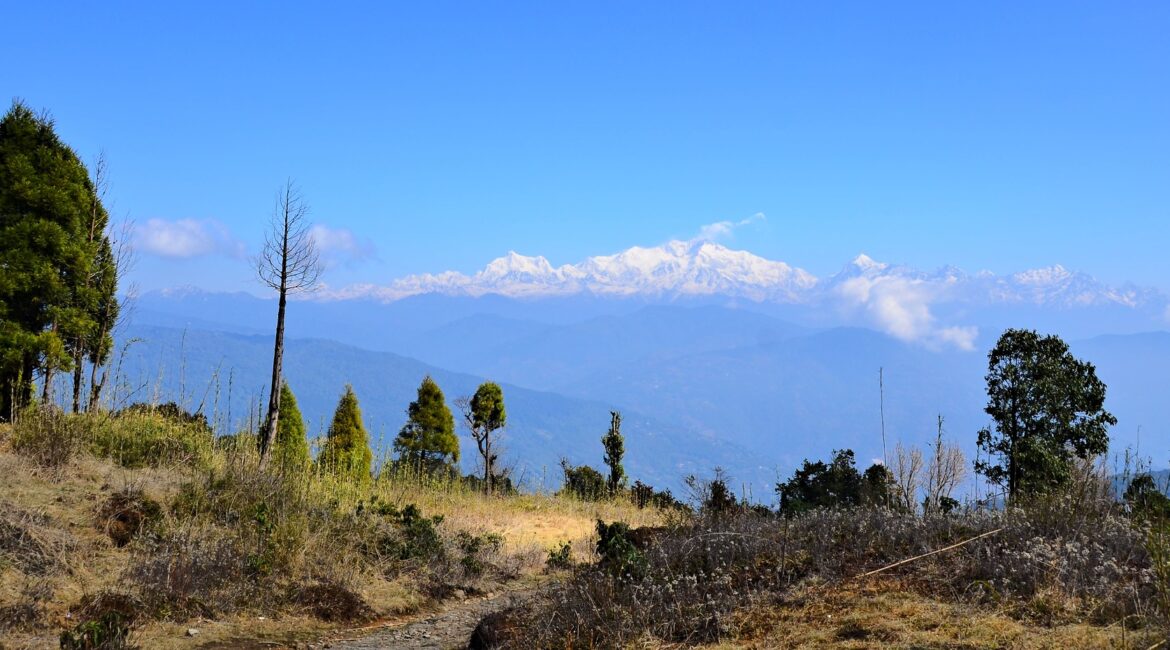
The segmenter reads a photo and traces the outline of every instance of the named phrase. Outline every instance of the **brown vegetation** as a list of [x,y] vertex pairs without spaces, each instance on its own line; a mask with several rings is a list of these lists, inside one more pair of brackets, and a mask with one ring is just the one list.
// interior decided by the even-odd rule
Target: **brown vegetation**
[[[255,446],[214,446],[208,429],[139,410],[115,416],[30,413],[14,426],[0,424],[0,637],[17,646],[55,646],[63,630],[82,638],[98,629],[115,633],[124,622],[131,641],[145,647],[181,647],[221,640],[271,638],[283,642],[320,634],[326,628],[410,613],[456,593],[489,592],[510,581],[542,574],[548,549],[567,542],[587,557],[594,520],[600,516],[656,524],[656,513],[619,501],[592,503],[541,494],[487,497],[453,479],[388,475],[367,484],[352,483],[327,474],[259,472]],[[202,630],[197,639],[184,636],[191,625]],[[50,439],[65,430],[67,446]]]

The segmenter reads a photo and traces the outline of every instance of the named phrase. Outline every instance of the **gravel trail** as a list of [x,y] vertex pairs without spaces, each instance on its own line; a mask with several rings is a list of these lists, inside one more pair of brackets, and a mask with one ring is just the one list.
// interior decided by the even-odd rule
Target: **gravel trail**
[[538,593],[538,587],[520,590],[499,592],[485,597],[475,597],[453,603],[444,610],[420,619],[398,624],[391,624],[371,630],[352,631],[343,638],[334,639],[318,647],[351,650],[378,650],[388,648],[411,650],[446,650],[466,648],[473,631],[481,619],[489,614],[526,602]]

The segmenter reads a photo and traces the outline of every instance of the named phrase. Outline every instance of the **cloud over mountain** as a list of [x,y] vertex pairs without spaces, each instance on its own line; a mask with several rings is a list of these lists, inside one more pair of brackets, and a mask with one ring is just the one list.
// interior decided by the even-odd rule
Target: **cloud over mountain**
[[[984,271],[973,275],[951,266],[931,272],[880,262],[862,254],[833,276],[819,278],[802,269],[698,237],[688,241],[671,241],[656,247],[633,247],[616,254],[590,257],[579,263],[554,267],[546,258],[510,252],[471,275],[454,272],[408,276],[384,285],[357,285],[324,292],[320,299],[372,298],[388,302],[419,294],[466,296],[500,295],[518,298],[584,295],[672,300],[691,298],[722,298],[840,313],[905,341],[971,350],[979,331],[969,319],[971,311],[998,306],[1032,307],[1061,310],[1085,308],[1154,308],[1160,315],[1168,300],[1156,290],[1106,285],[1087,275],[1055,266],[1001,276]],[[727,231],[745,222],[728,222],[704,228],[710,234]]]

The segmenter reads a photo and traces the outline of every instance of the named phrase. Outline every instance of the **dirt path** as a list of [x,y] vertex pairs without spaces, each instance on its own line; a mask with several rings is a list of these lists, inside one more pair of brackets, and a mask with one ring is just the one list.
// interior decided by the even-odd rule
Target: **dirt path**
[[473,631],[481,619],[487,615],[527,601],[535,596],[541,588],[528,588],[500,592],[484,597],[475,597],[449,604],[444,610],[419,619],[395,623],[391,621],[380,628],[351,631],[343,637],[326,642],[316,647],[350,650],[374,650],[386,648],[400,648],[414,650],[446,650],[466,648]]

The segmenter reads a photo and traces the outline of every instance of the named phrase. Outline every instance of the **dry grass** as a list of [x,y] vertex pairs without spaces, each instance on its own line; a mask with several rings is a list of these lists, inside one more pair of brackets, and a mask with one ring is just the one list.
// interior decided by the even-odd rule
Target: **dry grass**
[[[13,621],[0,621],[0,648],[55,647],[59,632],[78,623],[78,605],[98,593],[135,591],[127,579],[152,546],[137,540],[119,549],[111,539],[101,512],[116,493],[138,493],[163,505],[164,528],[172,532],[186,530],[196,533],[223,524],[206,511],[180,516],[170,508],[182,491],[224,476],[254,472],[253,458],[216,449],[197,463],[173,463],[158,467],[125,467],[126,463],[95,457],[83,449],[55,468],[13,451],[11,426],[0,424],[0,538],[6,530],[14,531],[11,553],[0,548],[0,613],[7,612]],[[499,558],[507,567],[502,580],[514,575],[530,581],[540,574],[547,549],[569,540],[581,554],[592,547],[595,518],[620,518],[644,524],[656,523],[657,514],[626,503],[589,503],[547,495],[486,497],[455,482],[440,483],[399,480],[379,481],[358,485],[311,473],[298,479],[297,494],[313,507],[351,514],[358,504],[378,500],[401,507],[415,503],[426,516],[442,515],[441,534],[449,540],[460,531],[503,534],[505,543]],[[331,625],[294,608],[260,605],[216,615],[214,620],[148,621],[135,631],[133,641],[145,647],[192,647],[212,642],[230,644],[245,638],[287,643],[319,635]],[[336,555],[336,565],[324,570],[346,577],[346,584],[381,618],[427,609],[431,604],[412,572],[373,574],[354,562],[352,549],[340,549],[328,532],[308,529],[291,549],[294,565],[312,565],[313,559]],[[201,630],[195,639],[184,636],[190,626]]]
[[1155,630],[1126,630],[1121,625],[1103,626],[1074,623],[1046,626],[1030,624],[997,609],[942,601],[925,597],[892,580],[856,587],[799,590],[782,603],[755,607],[737,615],[738,638],[707,647],[714,649],[765,648],[841,648],[845,649],[878,648],[944,648],[977,650],[1006,648],[1082,650],[1147,648],[1160,639]]

